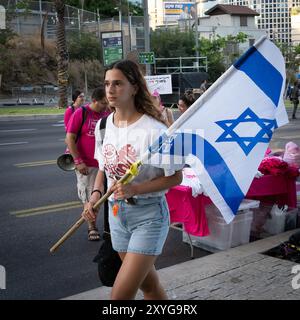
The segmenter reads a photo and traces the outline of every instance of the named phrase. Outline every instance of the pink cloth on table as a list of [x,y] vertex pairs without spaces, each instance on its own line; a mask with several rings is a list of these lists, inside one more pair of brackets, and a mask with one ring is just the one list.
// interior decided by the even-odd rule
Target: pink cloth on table
[[284,153],[283,160],[299,169],[300,167],[300,149],[298,145],[293,142],[288,142],[285,147],[285,151]]
[[166,195],[167,202],[169,207],[171,223],[178,222],[183,223],[185,231],[190,234],[196,236],[209,236],[209,230],[205,212],[205,205],[210,203],[210,199],[202,195],[195,197],[192,196],[192,191],[190,187],[181,186],[177,186],[170,189]]
[[293,208],[297,207],[296,190],[296,183],[295,179],[285,177],[281,175],[277,176],[269,175],[265,175],[260,178],[254,178],[247,194],[246,198],[259,200],[263,202],[267,202],[276,203],[279,205],[283,205],[287,204],[289,207]]

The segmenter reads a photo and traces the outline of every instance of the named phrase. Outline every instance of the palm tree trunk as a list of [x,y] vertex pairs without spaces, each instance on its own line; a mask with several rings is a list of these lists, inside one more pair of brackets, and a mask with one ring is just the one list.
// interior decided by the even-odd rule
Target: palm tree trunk
[[57,14],[58,21],[57,28],[57,55],[58,77],[58,82],[59,104],[59,108],[67,108],[67,100],[68,78],[68,54],[66,42],[65,28],[64,17],[65,8],[65,4],[63,0],[55,0],[54,2]]
[[45,26],[47,22],[48,16],[48,10],[43,16],[43,18],[41,28],[41,45],[43,52],[44,55],[45,53],[45,39],[44,35],[45,31]]

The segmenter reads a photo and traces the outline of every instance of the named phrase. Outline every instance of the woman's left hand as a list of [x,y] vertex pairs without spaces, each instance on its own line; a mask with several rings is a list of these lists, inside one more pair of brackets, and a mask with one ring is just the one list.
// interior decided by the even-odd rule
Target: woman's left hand
[[114,194],[114,198],[117,200],[122,200],[130,198],[136,194],[135,187],[131,183],[127,184],[123,184],[119,182],[116,183],[116,184],[112,186],[111,190],[112,190]]

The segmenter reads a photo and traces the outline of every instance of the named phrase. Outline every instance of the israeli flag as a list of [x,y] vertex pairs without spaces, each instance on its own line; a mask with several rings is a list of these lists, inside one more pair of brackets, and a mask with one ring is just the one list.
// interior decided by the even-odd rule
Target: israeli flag
[[153,165],[167,169],[181,169],[185,162],[192,167],[198,176],[206,192],[222,214],[227,223],[231,222],[247,192],[261,162],[275,129],[289,122],[283,99],[285,80],[285,62],[280,50],[270,41],[265,36],[256,43],[232,66],[151,146],[148,153],[142,158],[142,163],[149,162]]

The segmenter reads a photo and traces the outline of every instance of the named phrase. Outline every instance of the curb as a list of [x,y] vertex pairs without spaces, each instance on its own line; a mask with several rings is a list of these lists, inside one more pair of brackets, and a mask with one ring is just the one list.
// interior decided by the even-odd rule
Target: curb
[[64,115],[62,114],[46,114],[44,115],[13,115],[9,116],[9,115],[0,116],[0,122],[3,121],[8,121],[25,120],[35,120],[52,119],[56,119],[63,118]]

